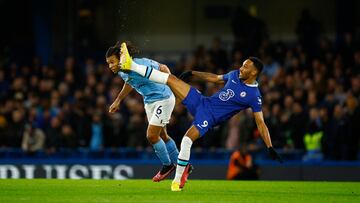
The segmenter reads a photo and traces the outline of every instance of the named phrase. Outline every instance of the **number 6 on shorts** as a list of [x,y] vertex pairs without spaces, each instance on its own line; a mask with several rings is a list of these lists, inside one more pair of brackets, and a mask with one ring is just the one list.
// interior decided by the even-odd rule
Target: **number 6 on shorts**
[[162,106],[161,105],[157,108],[156,113],[156,114],[160,115],[162,112],[162,108],[161,110]]

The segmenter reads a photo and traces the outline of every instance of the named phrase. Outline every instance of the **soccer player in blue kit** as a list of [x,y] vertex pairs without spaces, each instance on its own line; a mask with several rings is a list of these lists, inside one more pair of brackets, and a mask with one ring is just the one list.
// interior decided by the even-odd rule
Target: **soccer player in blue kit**
[[257,57],[251,57],[244,61],[242,66],[238,69],[223,75],[218,75],[210,73],[192,71],[185,74],[189,75],[193,75],[206,81],[225,85],[222,89],[210,97],[205,97],[197,90],[173,75],[160,71],[148,66],[142,66],[133,61],[126,48],[125,42],[121,46],[120,67],[121,71],[132,71],[136,72],[152,81],[162,84],[167,84],[171,89],[175,95],[187,108],[194,118],[191,126],[183,137],[177,163],[176,174],[171,186],[171,191],[181,191],[187,179],[189,168],[190,150],[193,142],[197,139],[202,136],[211,128],[220,123],[229,119],[240,111],[248,108],[252,109],[257,126],[261,136],[268,150],[269,154],[272,158],[282,162],[281,158],[273,148],[269,132],[264,120],[262,110],[262,100],[256,79],[263,69],[263,64]]
[[[175,105],[175,98],[172,92],[168,86],[163,84],[159,84],[151,81],[134,72],[124,73],[126,72],[119,72],[120,43],[118,43],[114,46],[110,47],[106,53],[106,61],[109,65],[109,69],[114,73],[119,75],[124,81],[124,84],[122,89],[115,100],[109,108],[109,113],[114,113],[119,109],[121,101],[134,89],[143,96],[147,118],[148,118],[149,124],[147,131],[147,139],[152,144],[156,154],[161,161],[163,165],[161,169],[153,178],[153,182],[158,182],[166,178],[174,170],[177,163],[178,153],[179,153],[175,143],[171,137],[167,135],[166,124],[169,123],[170,117]],[[153,68],[154,69],[166,72],[170,74],[170,71],[167,66],[146,58],[134,58],[133,60],[138,64]],[[135,51],[134,47],[130,46]]]

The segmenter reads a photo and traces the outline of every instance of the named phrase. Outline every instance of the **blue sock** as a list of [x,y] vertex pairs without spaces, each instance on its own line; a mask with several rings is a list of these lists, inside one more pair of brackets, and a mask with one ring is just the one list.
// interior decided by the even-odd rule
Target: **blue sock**
[[178,158],[179,152],[175,143],[173,139],[171,137],[166,144],[167,152],[168,150],[169,156],[170,158],[172,163],[176,165],[177,164],[177,160]]
[[165,144],[163,140],[161,139],[155,144],[153,144],[154,149],[156,154],[164,166],[165,165],[170,165],[171,163],[171,161],[169,157],[169,153],[168,152]]

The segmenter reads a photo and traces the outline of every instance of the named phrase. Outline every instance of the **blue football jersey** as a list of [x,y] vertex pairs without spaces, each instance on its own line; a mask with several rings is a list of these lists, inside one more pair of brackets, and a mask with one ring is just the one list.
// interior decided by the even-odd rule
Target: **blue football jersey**
[[[132,71],[127,73],[121,72],[121,70],[118,74],[122,77],[123,80],[134,88],[138,93],[142,95],[144,99],[144,103],[150,103],[170,98],[171,95],[173,94],[170,88],[166,85],[153,82],[137,73]],[[153,68],[159,70],[159,63],[153,60],[145,58],[134,58],[133,61],[138,64]]]
[[226,84],[222,89],[210,97],[205,97],[206,102],[213,117],[215,124],[218,124],[229,119],[234,115],[240,111],[244,109],[251,108],[253,112],[261,112],[262,100],[260,92],[258,88],[258,84],[245,84],[239,77],[239,70],[234,70],[224,75],[223,78]]

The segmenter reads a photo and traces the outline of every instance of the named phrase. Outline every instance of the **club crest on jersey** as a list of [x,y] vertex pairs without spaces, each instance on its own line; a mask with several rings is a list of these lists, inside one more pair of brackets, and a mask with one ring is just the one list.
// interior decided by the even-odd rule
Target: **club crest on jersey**
[[234,97],[235,94],[233,90],[231,89],[227,89],[226,91],[222,91],[219,95],[220,100],[225,101],[229,100],[230,98]]
[[241,97],[245,97],[246,96],[246,92],[244,91],[243,90],[240,94]]

